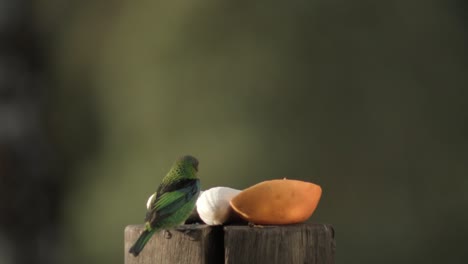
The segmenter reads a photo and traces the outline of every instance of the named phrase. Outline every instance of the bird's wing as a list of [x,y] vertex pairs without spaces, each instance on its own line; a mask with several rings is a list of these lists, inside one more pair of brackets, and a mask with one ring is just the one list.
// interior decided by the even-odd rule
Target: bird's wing
[[154,202],[151,209],[147,215],[146,220],[153,224],[155,221],[159,221],[170,215],[176,211],[197,195],[199,188],[199,179],[183,179],[168,185],[163,185],[159,188]]

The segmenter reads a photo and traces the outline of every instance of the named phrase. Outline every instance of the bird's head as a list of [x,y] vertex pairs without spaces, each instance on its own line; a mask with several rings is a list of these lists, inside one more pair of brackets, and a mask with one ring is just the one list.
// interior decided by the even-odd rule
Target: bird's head
[[179,162],[183,163],[185,166],[189,166],[193,167],[198,173],[198,164],[199,164],[198,160],[194,157],[189,155],[186,155],[180,158],[179,157]]

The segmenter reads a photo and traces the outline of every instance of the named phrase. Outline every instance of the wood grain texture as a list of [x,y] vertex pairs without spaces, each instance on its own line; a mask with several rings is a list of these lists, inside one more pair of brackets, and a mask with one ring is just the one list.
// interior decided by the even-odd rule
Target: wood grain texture
[[224,229],[225,264],[251,263],[262,264],[282,264],[286,263],[291,264],[333,264],[335,251],[334,229],[331,225],[323,224],[315,224],[306,223],[302,224],[278,226],[264,226],[260,227],[240,226],[225,226]]
[[125,228],[125,264],[215,264],[223,262],[223,234],[222,227],[214,227],[203,225],[186,225],[182,226],[176,230],[171,229],[170,232],[172,236],[167,239],[162,232],[155,233],[137,258],[128,252],[131,247],[143,230],[144,225],[130,225]]

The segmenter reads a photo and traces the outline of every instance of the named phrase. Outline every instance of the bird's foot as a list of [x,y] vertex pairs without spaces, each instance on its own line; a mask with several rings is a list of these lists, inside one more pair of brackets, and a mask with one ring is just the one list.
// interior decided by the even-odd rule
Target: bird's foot
[[195,229],[191,227],[193,226],[189,226],[185,225],[187,226],[183,226],[177,227],[174,229],[179,232],[180,232],[189,237],[189,239],[193,241],[197,239],[196,237],[196,233],[194,234]]
[[172,235],[170,231],[166,229],[164,229],[163,232],[164,237],[167,239],[173,238],[172,237]]
[[262,225],[257,225],[251,222],[248,222],[248,226],[252,228],[264,228],[264,226]]
[[192,231],[194,230],[187,230],[183,233],[190,238],[188,239],[192,241],[193,241],[197,240],[196,235],[193,235]]
[[181,225],[175,228],[177,230],[181,232],[185,231],[186,230],[192,230],[197,229],[200,224],[196,223],[193,223],[189,224]]

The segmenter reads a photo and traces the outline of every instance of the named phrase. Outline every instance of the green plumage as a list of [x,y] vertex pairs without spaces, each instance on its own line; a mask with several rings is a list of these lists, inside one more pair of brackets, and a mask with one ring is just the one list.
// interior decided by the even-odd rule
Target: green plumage
[[132,255],[136,256],[140,253],[153,234],[161,230],[172,228],[184,223],[194,208],[200,191],[200,186],[199,179],[197,179],[198,163],[197,159],[191,156],[185,156],[178,159],[167,174],[163,179],[161,184],[158,188],[150,207],[147,212],[145,220],[145,230],[129,251]]

